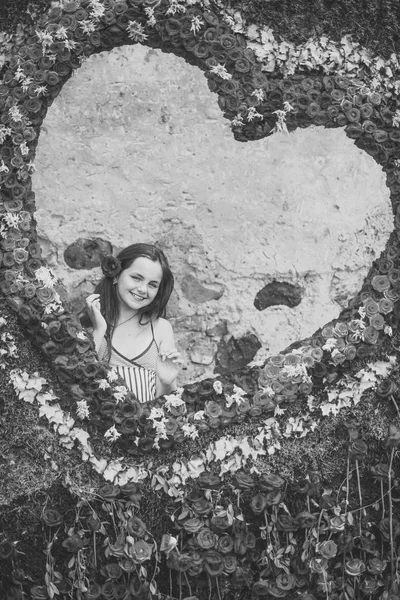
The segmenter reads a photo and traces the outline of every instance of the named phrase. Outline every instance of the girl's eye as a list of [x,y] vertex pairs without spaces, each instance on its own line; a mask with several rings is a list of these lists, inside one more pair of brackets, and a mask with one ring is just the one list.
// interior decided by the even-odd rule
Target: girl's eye
[[152,283],[150,284],[153,288],[157,289],[158,288],[158,284],[156,283]]
[[141,279],[137,276],[132,276],[133,279],[137,280]]

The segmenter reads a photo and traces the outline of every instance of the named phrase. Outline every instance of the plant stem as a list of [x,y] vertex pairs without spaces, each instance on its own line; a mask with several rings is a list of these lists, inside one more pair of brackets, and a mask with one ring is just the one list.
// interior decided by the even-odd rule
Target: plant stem
[[389,467],[388,478],[388,491],[389,513],[389,523],[390,545],[390,551],[391,569],[392,581],[395,573],[394,554],[393,526],[392,498],[391,495],[392,480],[391,482],[391,473],[394,456],[395,451],[395,447],[392,447],[391,452]]
[[395,400],[393,395],[391,395],[391,399],[396,409],[397,415],[400,421],[400,411],[397,403],[396,400]]
[[[355,462],[356,464],[357,481],[358,487],[360,507],[361,508],[362,506],[362,494],[360,478],[359,467],[359,462],[357,458]],[[360,540],[362,536],[362,512],[360,513],[359,522],[359,528]]]

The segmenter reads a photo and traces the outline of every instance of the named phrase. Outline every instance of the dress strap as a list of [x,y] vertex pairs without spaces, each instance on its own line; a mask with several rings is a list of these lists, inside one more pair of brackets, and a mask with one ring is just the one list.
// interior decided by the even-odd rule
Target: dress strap
[[154,322],[150,321],[151,328],[153,340],[156,346],[158,351],[159,351],[159,347],[155,338],[154,332],[153,323]]

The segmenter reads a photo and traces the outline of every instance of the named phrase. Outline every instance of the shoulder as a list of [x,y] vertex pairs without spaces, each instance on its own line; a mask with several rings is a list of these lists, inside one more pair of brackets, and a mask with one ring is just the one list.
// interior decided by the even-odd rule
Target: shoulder
[[159,343],[164,343],[172,341],[173,343],[174,338],[173,331],[171,323],[167,320],[163,318],[158,318],[153,322],[153,326],[156,339]]

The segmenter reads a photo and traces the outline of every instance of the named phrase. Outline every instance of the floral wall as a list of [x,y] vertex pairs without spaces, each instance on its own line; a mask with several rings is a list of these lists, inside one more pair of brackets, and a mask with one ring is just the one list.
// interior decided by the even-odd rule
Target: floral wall
[[374,160],[345,137],[344,131],[314,127],[287,135],[279,132],[269,138],[245,144],[232,140],[232,133],[201,71],[175,56],[138,45],[116,49],[89,58],[66,85],[49,110],[38,145],[34,183],[37,196],[39,237],[50,265],[63,282],[76,311],[99,277],[98,253],[119,249],[135,241],[158,241],[168,253],[176,278],[176,288],[168,310],[184,360],[183,382],[278,352],[297,339],[303,339],[335,316],[359,288],[373,260],[382,252],[393,223],[384,177]]

